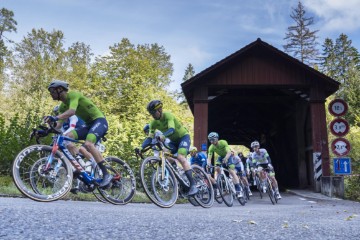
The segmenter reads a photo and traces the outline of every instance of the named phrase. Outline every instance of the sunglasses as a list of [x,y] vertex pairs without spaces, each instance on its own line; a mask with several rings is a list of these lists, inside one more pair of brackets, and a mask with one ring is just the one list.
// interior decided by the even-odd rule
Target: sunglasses
[[56,92],[56,89],[54,88],[50,88],[49,91],[51,94],[52,94]]
[[215,138],[213,139],[209,139],[210,142],[214,142],[218,140]]

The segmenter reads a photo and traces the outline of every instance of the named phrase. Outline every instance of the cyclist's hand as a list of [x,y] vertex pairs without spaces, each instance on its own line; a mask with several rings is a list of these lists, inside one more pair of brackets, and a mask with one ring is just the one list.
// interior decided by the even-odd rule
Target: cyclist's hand
[[54,116],[45,116],[43,120],[45,123],[50,123],[55,122],[59,120],[58,117]]
[[135,148],[134,150],[136,154],[140,155],[141,151],[139,148]]
[[268,167],[270,171],[273,171],[274,169],[272,165],[270,164],[268,164]]
[[161,134],[158,136],[160,141],[163,142],[165,141],[165,136],[162,134]]

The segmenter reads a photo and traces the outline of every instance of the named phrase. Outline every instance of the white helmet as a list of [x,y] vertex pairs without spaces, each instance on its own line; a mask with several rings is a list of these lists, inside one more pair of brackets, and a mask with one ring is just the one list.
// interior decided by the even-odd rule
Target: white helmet
[[197,152],[197,148],[195,146],[191,146],[189,150],[191,154],[192,153],[196,153]]
[[255,148],[253,147],[258,146],[260,147],[260,143],[257,141],[255,141],[251,143],[251,148]]

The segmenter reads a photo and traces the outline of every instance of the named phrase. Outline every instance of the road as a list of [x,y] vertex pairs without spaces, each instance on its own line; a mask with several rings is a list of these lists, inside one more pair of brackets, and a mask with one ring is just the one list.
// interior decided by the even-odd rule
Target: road
[[42,203],[23,198],[0,198],[0,239],[132,239],[149,239],[153,240],[164,239],[284,239],[360,239],[360,203],[350,201],[329,199],[325,200],[307,199],[293,194],[283,193],[278,205],[271,205],[269,198],[261,199],[255,192],[255,196],[243,207],[237,201],[232,208],[216,202],[211,209],[196,207],[189,204],[178,204],[169,209],[162,209],[153,204],[130,204],[123,206],[117,206],[96,202],[68,201],[58,201],[50,203]]

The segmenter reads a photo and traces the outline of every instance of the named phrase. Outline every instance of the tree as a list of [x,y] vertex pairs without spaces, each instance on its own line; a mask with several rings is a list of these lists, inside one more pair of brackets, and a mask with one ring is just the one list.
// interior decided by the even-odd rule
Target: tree
[[[193,66],[190,62],[185,70],[185,73],[183,78],[182,81],[184,82],[188,80],[194,76],[195,75],[195,71]],[[177,100],[180,104],[180,105],[184,106],[188,106],[185,96],[181,90],[179,91],[175,90],[174,95]]]
[[14,19],[14,13],[6,8],[2,8],[0,11],[0,90],[2,90],[4,86],[5,79],[6,77],[4,72],[6,63],[6,58],[7,56],[8,58],[11,53],[8,49],[5,43],[6,42],[12,42],[11,40],[5,37],[5,33],[15,32],[17,31],[16,27],[17,23]]
[[316,34],[319,30],[311,31],[309,27],[315,23],[313,17],[306,17],[306,12],[301,2],[299,1],[296,9],[294,7],[290,17],[295,21],[296,25],[287,27],[287,31],[286,36],[284,39],[288,42],[284,45],[283,45],[285,52],[292,54],[296,58],[302,62],[307,64],[311,64],[317,57],[319,53],[317,49],[317,44],[316,40],[317,38]]

